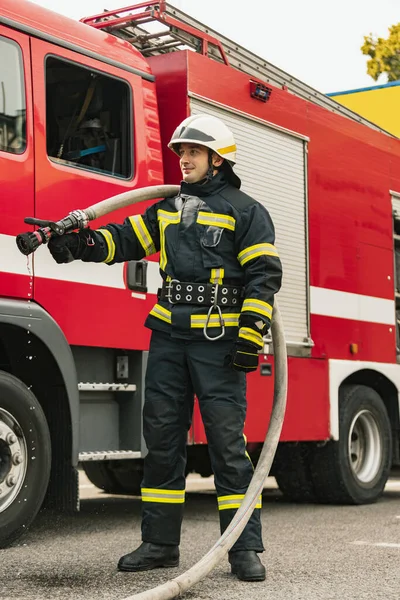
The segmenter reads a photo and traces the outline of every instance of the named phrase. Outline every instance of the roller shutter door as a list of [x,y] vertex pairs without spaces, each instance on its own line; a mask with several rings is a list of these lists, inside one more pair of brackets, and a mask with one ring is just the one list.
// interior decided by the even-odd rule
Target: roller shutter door
[[306,144],[305,140],[224,108],[196,98],[191,98],[191,114],[205,113],[221,118],[234,133],[238,149],[235,170],[242,181],[242,189],[264,205],[270,213],[275,225],[276,235],[276,244],[282,261],[284,274],[282,288],[278,295],[279,304],[283,319],[287,341],[297,346],[309,345],[308,291],[306,185],[305,181],[306,165]]

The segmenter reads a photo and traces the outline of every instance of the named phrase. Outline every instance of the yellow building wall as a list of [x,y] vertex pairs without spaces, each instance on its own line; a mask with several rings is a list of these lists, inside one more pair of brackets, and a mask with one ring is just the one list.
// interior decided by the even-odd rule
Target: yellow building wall
[[369,120],[400,138],[400,85],[393,86],[368,89],[364,91],[357,91],[335,95],[329,94],[331,98]]

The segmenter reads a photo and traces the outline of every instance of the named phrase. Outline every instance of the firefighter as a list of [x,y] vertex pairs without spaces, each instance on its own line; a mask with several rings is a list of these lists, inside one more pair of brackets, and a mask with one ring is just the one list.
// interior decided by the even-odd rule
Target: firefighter
[[[157,300],[145,323],[152,331],[146,376],[143,431],[148,451],[144,461],[144,475],[142,483],[142,543],[139,548],[121,558],[117,567],[123,571],[138,571],[178,565],[181,527],[185,497],[185,474],[187,434],[191,424],[194,394],[197,396],[206,434],[217,494],[221,533],[225,530],[242,501],[253,474],[253,466],[247,452],[243,433],[246,411],[246,374],[257,369],[259,352],[263,345],[263,337],[270,326],[274,297],[281,285],[281,264],[274,242],[274,226],[264,206],[240,190],[241,181],[231,168],[235,164],[236,148],[233,134],[220,119],[206,115],[195,115],[184,120],[173,133],[168,147],[179,156],[182,180],[179,196],[163,199],[149,207],[143,215],[130,216],[121,224],[109,224],[93,231],[88,229],[50,239],[49,248],[55,260],[60,263],[76,259],[112,264],[146,257],[159,251],[162,284]],[[265,568],[257,554],[264,552],[260,519],[261,495],[249,522],[229,553],[230,570],[242,581],[261,581],[265,579]]]

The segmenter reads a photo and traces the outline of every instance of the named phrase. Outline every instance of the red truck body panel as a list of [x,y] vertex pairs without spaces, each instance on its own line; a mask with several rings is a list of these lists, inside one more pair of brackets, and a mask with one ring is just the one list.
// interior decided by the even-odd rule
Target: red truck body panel
[[[249,75],[190,51],[171,53],[146,59],[127,42],[81,23],[76,23],[22,0],[4,0],[0,12],[10,23],[10,27],[0,26],[0,35],[10,36],[20,45],[24,60],[27,115],[27,149],[20,155],[0,153],[2,195],[5,218],[1,221],[1,235],[7,242],[24,228],[23,219],[27,216],[57,220],[77,208],[83,208],[125,190],[163,183],[179,183],[180,176],[177,158],[166,146],[177,124],[190,114],[190,96],[194,95],[309,138],[308,149],[308,217],[309,281],[312,288],[394,301],[393,227],[390,190],[400,190],[400,141],[314,104],[274,86],[269,103],[257,102],[249,94]],[[46,150],[46,115],[44,63],[49,54],[122,80],[129,85],[132,97],[132,121],[134,125],[134,173],[130,179],[118,179],[49,161]],[[34,276],[33,297],[58,323],[70,344],[130,350],[148,350],[149,332],[142,324],[155,301],[155,287],[147,296],[138,298],[125,288],[123,267],[113,277],[104,265],[101,272],[89,265],[81,265],[82,275],[77,278],[67,273],[68,266],[52,266],[46,249],[39,249],[31,265]],[[329,360],[367,361],[371,363],[396,363],[396,330],[392,324],[320,314],[310,303],[310,329],[314,345],[308,358],[290,357],[288,407],[281,440],[326,440],[330,434]],[[273,379],[254,373],[248,377],[248,411],[246,434],[250,442],[263,441],[273,395]],[[5,297],[30,299],[31,279],[16,252],[10,259],[10,269],[0,269],[1,294]],[[205,443],[204,431],[196,407],[193,432],[193,443]],[[96,222],[94,226],[113,220],[120,222],[128,215],[127,210],[120,210]],[[143,212],[147,204],[132,206],[132,214]],[[87,315],[83,328],[81,318],[83,306]],[[155,75],[155,83],[139,74]],[[19,32],[11,28],[12,23],[19,23]],[[65,40],[70,46],[64,47],[58,40]],[[106,64],[102,57],[116,62]]]

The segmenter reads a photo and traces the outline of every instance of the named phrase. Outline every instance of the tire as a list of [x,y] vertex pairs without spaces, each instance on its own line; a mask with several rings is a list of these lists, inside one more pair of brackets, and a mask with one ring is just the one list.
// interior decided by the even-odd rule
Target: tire
[[312,450],[310,446],[306,443],[280,443],[277,450],[273,467],[273,471],[278,487],[287,500],[298,503],[315,502],[316,498],[309,463]]
[[390,472],[392,452],[392,439],[391,428],[386,408],[379,394],[371,388],[363,385],[351,385],[340,388],[339,421],[339,441],[330,441],[325,446],[316,448],[312,458],[311,470],[313,474],[314,488],[320,502],[335,504],[364,504],[376,502],[382,494]]
[[123,461],[111,461],[83,462],[82,466],[89,480],[97,487],[110,494],[141,495],[141,483],[143,476],[143,461],[129,460]]
[[85,473],[88,478],[95,486],[109,494],[115,494],[122,493],[121,487],[118,483],[112,471],[109,466],[109,461],[103,461],[99,462],[83,462],[82,466]]
[[37,399],[24,383],[9,373],[0,370],[0,540],[0,548],[5,548],[27,531],[41,507],[48,485],[51,468],[51,440],[46,418]]

